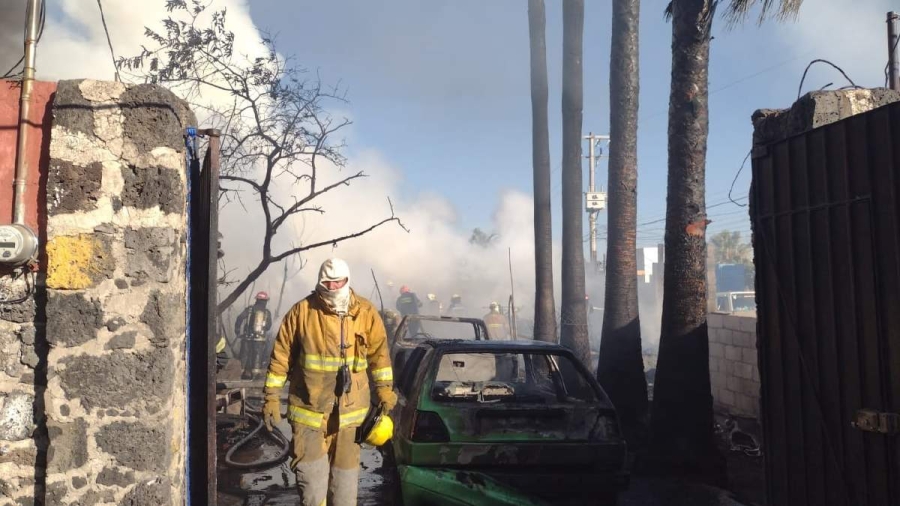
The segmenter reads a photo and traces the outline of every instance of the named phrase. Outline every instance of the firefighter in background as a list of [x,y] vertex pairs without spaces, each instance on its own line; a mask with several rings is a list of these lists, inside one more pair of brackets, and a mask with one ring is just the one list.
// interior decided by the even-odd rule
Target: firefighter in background
[[[400,295],[396,302],[396,307],[401,316],[418,315],[422,304],[414,292],[412,292],[408,286],[404,285],[400,288]],[[407,333],[409,337],[414,337],[421,332],[421,326],[419,320],[411,320],[407,326]]]
[[411,314],[419,314],[419,309],[423,305],[414,292],[412,292],[408,286],[405,285],[400,288],[400,295],[396,302],[396,308],[403,317]]
[[[328,259],[321,266],[315,291],[292,307],[283,320],[272,353],[266,377],[263,419],[270,432],[281,419],[281,390],[290,377],[288,416],[292,429],[291,468],[294,472],[302,506],[356,506],[359,483],[360,441],[379,446],[391,437],[393,424],[387,413],[396,405],[397,397],[393,390],[393,374],[384,327],[373,305],[349,288],[350,269],[342,259]],[[377,400],[370,402],[373,393]]]
[[450,304],[448,308],[448,313],[452,316],[460,317],[464,316],[465,310],[464,305],[463,307],[461,296],[457,294],[452,295]]
[[235,322],[235,335],[242,339],[242,350],[243,368],[242,379],[252,379],[263,375],[264,359],[268,342],[266,335],[272,325],[272,314],[266,307],[269,298],[267,292],[260,292],[256,294],[254,304],[246,308],[239,315]]
[[436,316],[441,316],[443,313],[443,304],[437,300],[437,296],[433,293],[429,293],[427,295],[428,305],[427,303],[428,314]]
[[401,317],[400,314],[393,310],[387,309],[382,312],[380,312],[385,328],[389,345],[393,345],[394,334],[401,321]]
[[510,329],[507,317],[501,314],[499,302],[491,302],[490,307],[490,312],[482,318],[488,330],[489,338],[492,340],[510,340]]

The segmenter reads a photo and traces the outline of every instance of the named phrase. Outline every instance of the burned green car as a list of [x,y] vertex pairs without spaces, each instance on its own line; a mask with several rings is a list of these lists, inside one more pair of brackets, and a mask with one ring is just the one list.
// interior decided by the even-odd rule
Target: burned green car
[[398,472],[402,498],[406,506],[433,505],[488,505],[615,504],[618,493],[627,485],[626,446],[620,434],[616,412],[598,383],[568,349],[557,345],[531,341],[449,341],[429,340],[418,345],[409,355],[398,379],[400,400],[393,414],[396,425],[391,450]]

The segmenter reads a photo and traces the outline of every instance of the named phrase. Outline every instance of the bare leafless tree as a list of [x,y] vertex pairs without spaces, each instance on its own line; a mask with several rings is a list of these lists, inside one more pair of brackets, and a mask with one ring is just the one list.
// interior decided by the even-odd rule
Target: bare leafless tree
[[[252,56],[235,54],[234,34],[225,27],[226,10],[209,10],[210,4],[199,0],[165,0],[170,16],[163,20],[164,31],[145,30],[145,34],[155,47],[146,48],[137,56],[119,59],[117,64],[120,69],[147,82],[165,85],[189,101],[196,110],[207,117],[206,123],[222,131],[221,205],[237,202],[247,210],[245,199],[255,202],[264,225],[259,260],[219,303],[220,313],[232,304],[272,265],[306,251],[356,238],[388,223],[402,225],[389,199],[386,208],[389,214],[345,235],[279,248],[274,239],[286,226],[308,214],[325,214],[320,197],[367,176],[362,172],[338,173],[346,164],[343,141],[335,138],[338,132],[351,123],[347,118],[333,118],[326,109],[328,102],[341,103],[346,100],[339,86],[325,87],[322,81],[277,52],[273,38],[263,38],[264,54]],[[288,199],[278,196],[289,192]]]
[[283,269],[282,278],[275,309],[273,313],[273,320],[278,321],[282,315],[282,308],[284,300],[284,295],[285,289],[289,281],[298,275],[306,265],[306,261],[298,257],[293,257],[283,262]]

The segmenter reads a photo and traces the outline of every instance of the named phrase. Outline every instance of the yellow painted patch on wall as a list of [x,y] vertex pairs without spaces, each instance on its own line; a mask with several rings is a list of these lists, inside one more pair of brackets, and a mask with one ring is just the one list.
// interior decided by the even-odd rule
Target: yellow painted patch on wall
[[97,273],[97,268],[94,264],[95,251],[99,246],[98,241],[90,235],[81,234],[76,236],[59,236],[48,241],[46,248],[48,261],[47,286],[53,289],[82,289],[90,287],[93,283],[91,275]]

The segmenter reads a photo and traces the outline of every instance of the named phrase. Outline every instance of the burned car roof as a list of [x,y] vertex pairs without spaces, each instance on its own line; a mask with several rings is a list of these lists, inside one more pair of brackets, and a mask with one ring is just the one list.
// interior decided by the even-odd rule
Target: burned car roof
[[470,317],[439,316],[437,315],[412,314],[404,316],[402,321],[412,321],[410,320],[422,321],[457,322],[475,324],[483,324],[483,320],[478,318]]
[[559,353],[570,355],[572,351],[558,344],[539,341],[526,340],[486,341],[449,340],[439,339],[427,339],[418,344],[421,346],[428,346],[438,350],[461,351],[477,350],[494,351],[508,350],[523,351],[538,351]]

